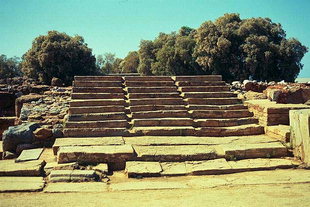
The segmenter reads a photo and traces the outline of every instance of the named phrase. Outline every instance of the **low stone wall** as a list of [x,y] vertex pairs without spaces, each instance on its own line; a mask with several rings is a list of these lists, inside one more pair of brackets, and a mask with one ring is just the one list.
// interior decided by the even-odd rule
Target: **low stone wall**
[[300,158],[307,166],[310,166],[310,109],[305,109],[303,110],[291,110],[289,115],[290,115],[291,138],[291,143],[293,150],[293,152],[295,156]]
[[263,126],[270,126],[283,124],[284,125],[289,125],[290,121],[289,120],[289,112],[290,110],[299,109],[310,109],[310,106],[302,104],[278,104],[275,102],[270,101],[265,99],[266,100],[256,100],[244,101],[245,105],[247,105],[249,109],[259,121],[259,124]]

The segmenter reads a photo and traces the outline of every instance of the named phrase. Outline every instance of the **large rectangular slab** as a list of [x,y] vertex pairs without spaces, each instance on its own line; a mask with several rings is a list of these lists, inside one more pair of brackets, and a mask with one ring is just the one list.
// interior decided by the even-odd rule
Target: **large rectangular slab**
[[0,163],[0,176],[38,176],[42,175],[42,168],[44,167],[45,163],[43,160],[27,161],[25,162],[15,163],[15,160],[1,160]]
[[33,149],[23,150],[19,157],[16,160],[16,162],[22,162],[34,160],[38,160],[40,156],[44,149],[43,148],[39,148],[37,149]]
[[176,161],[199,160],[205,160],[214,159],[218,157],[217,153],[213,147],[211,147],[204,145],[185,145],[181,146],[133,146],[134,149],[137,155],[137,160],[150,161],[162,161],[167,162],[172,161]]
[[190,161],[186,162],[186,169],[188,174],[198,175],[217,174],[222,174],[226,173],[231,172],[231,167],[227,162],[226,160],[222,158],[222,159],[209,160],[205,161]]
[[130,160],[134,155],[134,153],[133,148],[129,145],[120,145],[118,146],[76,146],[60,147],[58,151],[57,156],[58,163],[76,162],[76,161],[80,162],[93,163],[98,163],[121,162],[125,162],[126,160]]
[[64,138],[57,138],[53,146],[53,150],[55,155],[56,155],[59,148],[59,147],[72,146],[97,146],[116,145],[123,145],[124,143],[124,141],[122,137],[89,137],[85,138],[81,137],[75,137],[73,138],[68,137]]
[[0,177],[0,192],[30,192],[41,191],[44,187],[45,182],[43,178],[44,177]]
[[140,176],[145,177],[151,177],[160,176],[161,171],[162,173],[162,168],[160,164],[157,162],[149,162],[131,161],[127,161],[126,164],[126,172],[129,178],[130,177],[136,177]]
[[150,127],[134,127],[129,131],[132,136],[192,136],[196,135],[196,130],[191,126],[156,126]]

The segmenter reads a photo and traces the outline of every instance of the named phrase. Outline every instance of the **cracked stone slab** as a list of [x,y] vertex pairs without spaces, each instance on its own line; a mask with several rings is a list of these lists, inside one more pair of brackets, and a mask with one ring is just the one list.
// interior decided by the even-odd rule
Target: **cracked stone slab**
[[22,162],[34,160],[38,160],[44,149],[42,148],[36,148],[38,149],[33,149],[23,150],[22,152],[16,160],[15,162]]
[[189,188],[188,184],[177,182],[157,181],[146,181],[142,180],[142,181],[131,182],[117,183],[113,184],[115,183],[110,184],[110,189],[113,191],[124,191],[143,190],[147,190],[166,189],[182,189]]
[[162,176],[179,176],[186,175],[187,173],[186,166],[185,162],[164,162],[160,163],[163,170],[161,173]]
[[106,192],[108,191],[108,187],[106,183],[98,182],[90,182],[86,183],[49,183],[45,189],[44,190],[45,193],[53,193],[80,192]]
[[53,146],[53,150],[55,155],[56,155],[59,148],[59,147],[72,146],[97,146],[116,145],[123,145],[124,143],[124,141],[122,137],[90,137],[82,138],[75,137],[77,138],[57,138]]
[[118,145],[114,146],[80,146],[64,147],[60,147],[58,151],[57,156],[58,163],[77,162],[75,161],[81,162],[98,163],[119,162],[123,162],[127,160],[129,160],[134,156],[134,152],[131,145]]
[[43,168],[45,164],[46,164],[44,160],[38,160],[21,162],[17,163],[13,160],[0,160],[0,176],[38,176],[42,175]]
[[218,157],[217,153],[213,147],[210,147],[206,145],[179,145],[177,146],[133,146],[134,149],[137,154],[137,160],[150,161],[161,161],[165,162],[174,161],[201,160],[203,160],[214,159]]
[[162,173],[162,168],[159,162],[147,162],[133,161],[129,161],[131,162],[126,162],[126,172],[128,175],[128,177],[136,177],[140,176],[145,177],[151,177],[160,176],[161,171]]
[[94,170],[52,170],[49,176],[50,181],[53,182],[77,182],[94,181],[98,179],[98,176]]
[[44,187],[45,182],[42,177],[0,177],[0,192],[30,192],[41,191]]
[[227,173],[231,172],[231,167],[228,163],[224,158],[220,159],[211,160],[203,161],[190,161],[186,162],[186,169],[188,174],[199,175],[216,174],[220,174]]

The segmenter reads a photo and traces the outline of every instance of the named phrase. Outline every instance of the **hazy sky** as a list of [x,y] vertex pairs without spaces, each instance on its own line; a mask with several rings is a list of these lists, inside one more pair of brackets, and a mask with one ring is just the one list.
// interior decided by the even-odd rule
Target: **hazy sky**
[[[84,37],[86,42],[96,55],[111,52],[122,58],[130,51],[137,50],[141,39],[153,39],[157,36],[159,32],[167,32],[176,31],[182,26],[187,26],[195,28],[199,27],[203,21],[213,20],[225,13],[239,13],[241,18],[256,17],[270,17],[275,23],[281,23],[284,29],[287,33],[287,37],[295,37],[308,47],[310,46],[310,0],[0,0],[0,54],[5,54],[9,57],[14,56],[22,56],[31,46],[32,40],[39,35],[45,34],[50,30],[56,30],[72,35],[78,34]],[[310,77],[310,52],[303,59],[304,68],[299,77]]]

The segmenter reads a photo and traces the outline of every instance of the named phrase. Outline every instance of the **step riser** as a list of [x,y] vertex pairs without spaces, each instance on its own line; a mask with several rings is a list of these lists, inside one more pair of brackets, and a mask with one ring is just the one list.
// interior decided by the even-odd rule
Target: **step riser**
[[171,105],[166,106],[162,105],[163,106],[159,105],[155,106],[151,105],[147,105],[143,106],[144,105],[140,106],[131,106],[130,109],[131,112],[137,112],[146,111],[150,111],[167,110],[186,110],[185,106],[179,105]]
[[115,112],[123,112],[125,111],[125,107],[121,106],[120,107],[112,106],[110,107],[101,107],[95,108],[97,107],[92,107],[86,108],[88,107],[83,108],[77,107],[73,107],[69,108],[69,114],[77,114],[94,113],[98,113]]
[[123,106],[125,105],[125,101],[123,100],[106,100],[100,101],[88,100],[84,100],[82,101],[70,102],[70,107],[74,107],[91,106]]
[[73,93],[122,93],[124,92],[122,88],[120,87],[73,87]]
[[202,128],[202,129],[197,131],[197,135],[200,136],[212,136],[216,137],[233,136],[238,136],[257,135],[264,134],[264,128],[262,127],[248,127],[250,128],[240,129],[229,129],[211,128],[206,129]]
[[196,99],[190,98],[192,99],[188,99],[188,103],[194,105],[194,104],[197,105],[224,105],[237,104],[241,104],[242,102],[241,100],[237,99],[198,99],[200,98]]
[[166,112],[157,111],[159,112],[151,112],[147,113],[139,112],[133,113],[132,116],[134,119],[145,118],[160,118],[177,117],[189,117],[189,115],[187,111],[175,112],[171,111],[173,112],[166,111]]
[[123,93],[108,93],[104,94],[96,93],[72,93],[71,96],[72,99],[124,99],[125,97]]
[[128,77],[124,77],[125,81],[172,81],[172,78],[168,76],[146,76],[142,77],[136,76],[126,76]]
[[124,136],[127,134],[126,129],[112,128],[108,128],[97,130],[90,128],[84,129],[86,128],[65,128],[64,131],[64,136],[67,137],[98,137],[117,136]]
[[121,81],[124,79],[120,76],[75,76],[74,80],[77,81]]
[[184,103],[182,99],[152,99],[148,100],[136,99],[137,100],[132,99],[130,101],[129,99],[131,107],[132,106],[139,105],[184,105]]
[[180,97],[180,94],[178,93],[157,93],[159,94],[148,93],[142,94],[144,93],[130,93],[129,96],[130,99],[148,98],[176,98]]
[[107,122],[68,122],[65,124],[65,128],[124,128],[128,127],[128,122],[126,121],[118,121],[116,122],[111,121]]
[[210,81],[222,81],[222,76],[218,75],[207,75],[205,76],[175,76],[173,79],[178,82],[179,81],[191,81],[195,82]]
[[190,93],[186,93],[181,95],[185,98],[221,98],[232,97],[236,97],[236,94],[230,93],[210,93],[198,94]]
[[195,161],[210,160],[214,159],[221,158],[223,157],[220,157],[214,153],[204,153],[206,154],[191,155],[187,155],[181,156],[183,155],[158,156],[146,156],[148,155],[141,157],[136,157],[131,161],[151,161],[170,162],[176,162]]
[[126,118],[127,118],[125,114],[115,114],[97,115],[90,115],[84,114],[86,115],[77,116],[79,115],[69,116],[69,121],[91,121],[108,120],[126,120]]
[[219,106],[213,105],[215,106],[209,105],[189,105],[189,110],[240,110],[247,109],[247,107],[243,105],[237,105],[223,106]]
[[166,130],[160,129],[162,130],[140,130],[138,131],[134,130],[130,131],[131,136],[194,136],[197,134],[195,129],[189,129],[177,130],[179,129],[171,130]]
[[195,124],[196,127],[226,127],[242,125],[251,124],[257,124],[258,122],[258,120],[256,119],[245,119],[243,120],[222,120],[220,121],[216,120],[200,121],[196,121]]
[[191,116],[194,118],[239,118],[250,117],[254,115],[251,112],[247,111],[193,111],[193,113],[191,113]]
[[176,85],[180,87],[185,86],[220,86],[225,85],[225,82],[223,81],[203,81],[199,82],[185,81],[178,81],[180,82],[176,82]]
[[170,86],[175,86],[174,82],[172,81],[158,81],[142,82],[138,82],[126,81],[125,84],[126,87],[145,87],[143,86],[149,87],[168,86],[172,87]]
[[74,82],[74,87],[122,87],[122,83],[120,82],[101,82],[97,81],[99,82],[93,81],[94,82],[89,81],[91,82]]
[[214,92],[229,91],[230,89],[230,87],[226,86],[220,86],[218,87],[180,87],[180,90],[183,92]]
[[127,88],[128,93],[154,93],[175,92],[177,91],[177,88],[175,87],[134,87],[130,88]]
[[193,124],[193,120],[134,120],[134,124],[133,125],[138,127],[141,126],[192,126]]

